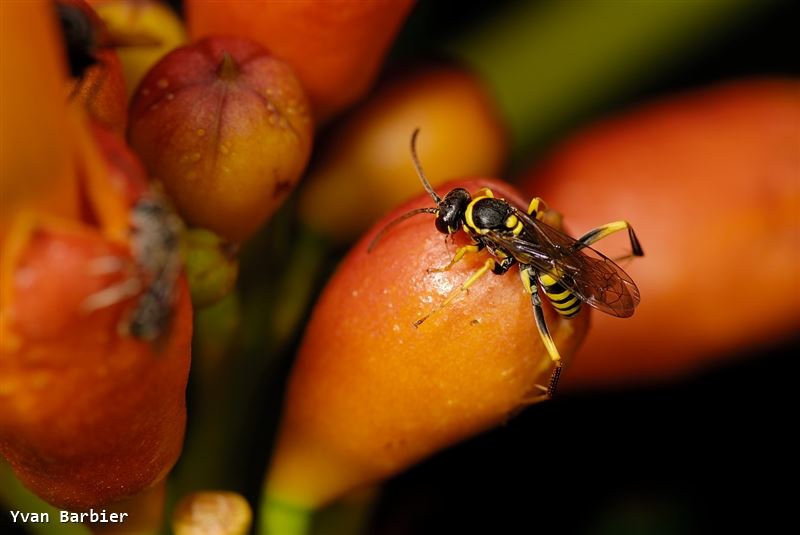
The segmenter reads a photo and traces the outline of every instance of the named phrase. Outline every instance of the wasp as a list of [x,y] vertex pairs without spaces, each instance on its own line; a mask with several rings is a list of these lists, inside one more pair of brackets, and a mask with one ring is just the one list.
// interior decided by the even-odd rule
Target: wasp
[[435,215],[435,228],[448,237],[462,231],[471,239],[469,244],[458,248],[451,261],[444,267],[428,271],[446,271],[469,254],[488,251],[490,257],[435,309],[413,324],[417,327],[433,314],[446,306],[488,272],[503,276],[513,265],[518,265],[522,285],[530,297],[535,321],[543,343],[554,366],[544,398],[551,398],[555,392],[562,369],[562,360],[546,322],[542,304],[542,293],[562,318],[568,319],[577,316],[583,303],[608,314],[622,318],[631,316],[640,301],[639,290],[629,275],[613,261],[590,246],[618,231],[627,230],[631,248],[630,257],[641,257],[644,253],[632,226],[625,220],[615,221],[593,229],[575,239],[547,223],[549,211],[541,198],[534,198],[525,211],[498,197],[488,188],[483,188],[473,195],[463,188],[454,188],[442,198],[435,192],[424,174],[416,150],[417,128],[411,138],[412,160],[421,183],[436,205],[410,211],[387,224],[369,244],[367,251],[371,252],[380,239],[394,226],[413,216],[424,213]]

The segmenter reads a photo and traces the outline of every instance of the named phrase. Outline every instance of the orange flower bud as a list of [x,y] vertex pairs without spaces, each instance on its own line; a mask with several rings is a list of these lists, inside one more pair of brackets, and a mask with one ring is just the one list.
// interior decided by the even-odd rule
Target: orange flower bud
[[311,101],[316,122],[322,123],[355,102],[367,92],[379,70],[386,52],[413,4],[413,0],[398,0],[359,2],[336,0],[315,0],[300,2],[255,2],[251,1],[215,2],[189,0],[185,3],[190,34],[195,39],[212,35],[235,35],[252,39],[260,43],[276,56],[288,62],[295,69]]
[[11,220],[22,210],[46,209],[51,213],[74,218],[78,212],[78,193],[75,178],[75,159],[71,136],[65,135],[74,119],[64,105],[64,88],[68,80],[61,43],[61,37],[50,1],[0,2],[0,47],[3,51],[3,59],[0,63],[0,140],[0,218],[0,244],[10,226]]
[[[431,215],[419,215],[392,228],[369,254],[366,246],[386,223],[406,211],[433,204],[425,193],[385,217],[348,254],[322,294],[308,326],[290,379],[281,427],[265,490],[267,501],[311,510],[353,489],[389,477],[438,450],[505,421],[511,414],[542,395],[537,385],[546,385],[553,365],[536,329],[529,293],[524,289],[515,266],[503,276],[486,275],[461,296],[417,328],[412,323],[431,311],[486,261],[486,253],[469,255],[450,270],[432,273],[426,270],[446,265],[456,250],[435,228]],[[546,318],[562,356],[569,362],[588,328],[587,310],[570,320],[561,319],[546,305]],[[448,184],[448,188],[460,186],[472,192],[490,186],[496,194],[523,208],[528,205],[506,185],[494,180],[476,179]],[[459,232],[456,244],[465,244]]]
[[[800,82],[776,79],[741,81],[674,97],[589,128],[564,145],[550,160],[532,170],[523,182],[525,191],[539,195],[568,215],[570,225],[579,232],[622,216],[629,220],[644,244],[646,257],[624,266],[642,290],[642,304],[634,317],[624,323],[597,314],[596,323],[572,370],[565,378],[565,384],[606,384],[661,379],[695,370],[752,347],[776,342],[797,333],[800,326],[800,250],[797,242],[800,207],[800,178],[798,174],[798,126],[800,122]],[[613,253],[623,250],[619,242],[597,243],[598,249]]]
[[352,242],[380,217],[398,204],[416,195],[420,187],[407,149],[409,133],[418,127],[424,134],[425,142],[418,150],[433,185],[466,176],[498,176],[506,162],[508,144],[505,129],[492,98],[477,78],[469,72],[453,67],[427,67],[397,74],[382,84],[368,100],[331,132],[330,141],[303,183],[300,201],[300,219],[312,229],[339,243]]
[[161,480],[175,461],[181,448],[185,419],[184,392],[188,372],[191,329],[191,307],[185,282],[178,277],[179,263],[169,249],[176,222],[150,198],[142,168],[117,137],[100,129],[91,130],[80,107],[66,104],[66,70],[62,62],[61,37],[50,2],[10,2],[2,5],[2,48],[12,50],[2,62],[2,137],[14,142],[3,143],[0,240],[0,450],[22,482],[51,504],[72,509],[100,506],[135,494]]
[[[159,220],[141,221],[142,213],[127,213],[147,188],[141,168],[115,135],[96,130],[94,139],[85,134],[83,183],[87,205],[83,220],[67,220],[36,212],[26,234],[16,230],[5,245],[15,244],[14,254],[3,254],[3,304],[0,315],[0,450],[21,480],[37,494],[56,506],[73,509],[101,506],[132,495],[162,479],[177,459],[182,444],[185,421],[184,392],[188,373],[191,333],[191,306],[185,281],[160,278],[167,274],[149,270],[151,260],[161,254],[150,248],[159,241],[142,243],[140,239],[159,240]],[[100,221],[115,221],[117,214],[107,209],[125,209],[125,216],[141,234],[135,239],[110,239]],[[150,334],[153,308],[163,306],[171,318],[153,342],[136,336]],[[162,290],[174,282],[174,303],[151,300],[165,295],[150,293],[155,283]]]

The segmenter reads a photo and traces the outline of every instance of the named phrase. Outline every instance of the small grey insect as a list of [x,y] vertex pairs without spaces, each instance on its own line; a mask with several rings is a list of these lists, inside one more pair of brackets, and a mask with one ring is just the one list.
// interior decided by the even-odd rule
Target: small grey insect
[[132,336],[151,341],[156,339],[169,324],[174,303],[174,293],[175,285],[181,269],[180,238],[183,226],[181,221],[163,197],[154,195],[142,199],[133,207],[131,219],[133,234],[131,240],[132,253],[140,268],[151,280],[127,321],[127,330]]
[[83,303],[83,311],[88,312],[109,306],[137,294],[142,293],[135,306],[121,322],[119,328],[121,333],[149,341],[156,341],[169,325],[175,298],[175,286],[181,269],[180,240],[183,224],[164,197],[158,194],[151,194],[139,200],[131,211],[131,251],[136,265],[132,268],[116,257],[107,257],[96,260],[91,268],[93,273],[99,274],[126,270],[132,272],[125,280],[90,296]]

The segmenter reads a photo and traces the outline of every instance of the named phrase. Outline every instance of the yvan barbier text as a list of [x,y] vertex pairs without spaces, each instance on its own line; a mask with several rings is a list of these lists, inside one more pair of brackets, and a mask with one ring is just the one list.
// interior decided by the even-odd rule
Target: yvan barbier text
[[[80,523],[84,522],[97,523],[123,523],[128,516],[128,513],[108,512],[104,509],[98,512],[91,508],[87,512],[71,512],[62,510],[58,512],[57,518],[57,522],[62,523]],[[9,513],[14,523],[51,523],[51,514],[48,512],[24,512],[17,510],[11,510]]]

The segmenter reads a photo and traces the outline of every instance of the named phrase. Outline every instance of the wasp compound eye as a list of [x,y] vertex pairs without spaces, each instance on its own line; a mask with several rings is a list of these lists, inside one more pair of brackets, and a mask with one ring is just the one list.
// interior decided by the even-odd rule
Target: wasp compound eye
[[471,199],[470,195],[464,188],[457,188],[450,191],[440,203],[438,207],[439,213],[435,222],[437,230],[442,233],[451,234],[455,232],[460,228],[464,213]]

